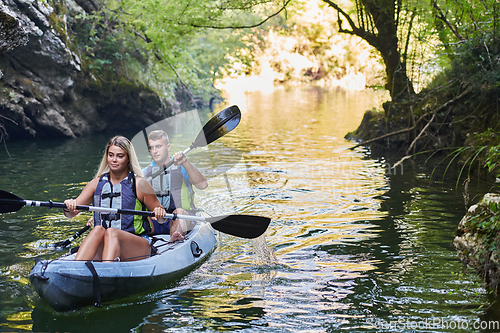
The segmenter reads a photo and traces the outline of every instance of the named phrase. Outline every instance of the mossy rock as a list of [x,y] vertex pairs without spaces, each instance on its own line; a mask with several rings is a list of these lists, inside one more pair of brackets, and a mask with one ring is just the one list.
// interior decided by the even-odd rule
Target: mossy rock
[[354,131],[347,134],[345,138],[349,140],[354,140],[363,141],[379,136],[381,131],[383,131],[382,123],[384,118],[384,112],[377,112],[376,109],[366,111],[360,124],[358,128]]
[[464,264],[473,268],[477,271],[488,287],[498,293],[500,282],[500,195],[489,193],[476,205],[471,206],[466,214],[460,222],[457,228],[457,235],[453,242],[459,257]]
[[[157,94],[150,88],[142,84],[131,81],[122,78],[118,81],[109,83],[99,80],[91,80],[87,82],[88,93],[92,94],[97,99],[98,103],[101,107],[105,107],[108,105],[124,105],[128,108],[136,109],[151,108],[157,108],[161,107],[159,98],[157,98]],[[146,98],[150,95],[156,98]]]

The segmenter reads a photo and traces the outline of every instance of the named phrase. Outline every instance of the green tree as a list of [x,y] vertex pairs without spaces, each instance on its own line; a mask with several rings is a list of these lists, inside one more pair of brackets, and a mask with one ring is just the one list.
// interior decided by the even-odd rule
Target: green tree
[[149,85],[162,95],[169,99],[179,92],[179,86],[192,97],[196,95],[217,94],[216,90],[213,86],[215,80],[222,75],[223,70],[230,68],[235,61],[250,64],[254,43],[247,43],[253,34],[252,28],[260,25],[283,11],[289,1],[283,3],[273,0],[233,0],[218,2],[207,0],[187,0],[160,2],[153,0],[106,0],[93,14],[78,18],[72,26],[72,31],[76,32],[76,42],[87,69],[96,77],[107,81],[116,80],[123,76]]
[[500,21],[499,9],[500,5],[497,0],[457,0],[451,1],[435,0],[431,0],[432,13],[435,20],[435,25],[441,41],[445,47],[449,47],[458,42],[462,42],[478,36],[485,36],[490,35],[498,39],[497,33]]
[[185,0],[162,2],[151,0],[130,0],[120,1],[112,0],[107,2],[105,11],[106,15],[115,17],[115,21],[120,23],[123,31],[131,31],[144,42],[145,46],[155,61],[150,61],[153,68],[155,79],[160,81],[164,80],[168,71],[173,72],[176,79],[185,81],[193,88],[207,89],[221,74],[221,70],[230,67],[234,60],[246,57],[248,53],[241,50],[251,47],[251,43],[245,43],[252,28],[260,25],[283,10],[289,1],[284,3],[274,0],[227,0],[223,1],[201,0]]

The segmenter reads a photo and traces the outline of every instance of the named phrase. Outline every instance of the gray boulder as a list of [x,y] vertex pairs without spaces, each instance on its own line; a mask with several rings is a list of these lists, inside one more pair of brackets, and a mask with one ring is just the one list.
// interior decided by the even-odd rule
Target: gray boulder
[[123,78],[116,82],[107,82],[82,71],[82,65],[78,55],[71,45],[64,42],[69,39],[67,25],[72,15],[88,13],[97,9],[100,3],[90,0],[64,1],[66,8],[63,15],[56,15],[49,2],[34,0],[0,0],[0,37],[4,36],[0,45],[0,127],[11,138],[64,137],[70,138],[103,131],[118,132],[129,130],[139,130],[180,111],[179,103],[164,101],[150,88]]

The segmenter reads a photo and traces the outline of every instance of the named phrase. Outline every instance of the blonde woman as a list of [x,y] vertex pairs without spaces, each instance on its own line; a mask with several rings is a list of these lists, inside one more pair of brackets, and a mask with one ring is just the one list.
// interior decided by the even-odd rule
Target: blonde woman
[[[76,199],[69,199],[65,201],[67,207],[64,211],[65,216],[71,218],[77,215],[80,211],[76,210],[76,205],[88,205],[92,203],[95,206],[124,209],[143,210],[147,207],[151,211],[153,211],[158,222],[164,224],[166,211],[158,200],[151,185],[142,176],[142,172],[133,146],[129,140],[122,136],[115,136],[109,141],[95,178],[88,183]],[[147,218],[134,215],[125,215],[94,212],[94,228],[84,240],[77,253],[75,260],[101,260],[105,261],[124,260],[136,260],[144,258],[151,254],[150,238],[146,235],[153,232],[151,222]]]

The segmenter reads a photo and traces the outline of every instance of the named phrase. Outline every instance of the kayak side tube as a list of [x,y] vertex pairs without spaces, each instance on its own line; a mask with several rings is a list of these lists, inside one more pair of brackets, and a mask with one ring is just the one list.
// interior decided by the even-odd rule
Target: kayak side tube
[[188,233],[182,242],[168,244],[169,235],[155,235],[159,240],[154,244],[158,249],[158,254],[142,260],[123,262],[91,262],[97,276],[93,275],[91,269],[87,266],[85,261],[74,261],[75,254],[69,255],[53,260],[38,260],[31,271],[29,278],[37,293],[52,307],[58,311],[67,311],[94,304],[99,300],[109,301],[127,297],[138,293],[160,289],[169,283],[175,282],[200,265],[213,251],[217,242],[217,237],[216,233],[209,223],[198,223],[192,231]]

